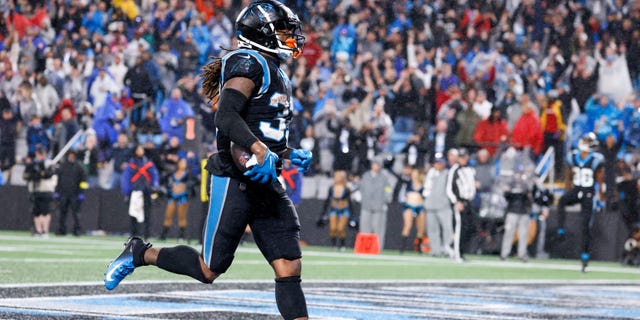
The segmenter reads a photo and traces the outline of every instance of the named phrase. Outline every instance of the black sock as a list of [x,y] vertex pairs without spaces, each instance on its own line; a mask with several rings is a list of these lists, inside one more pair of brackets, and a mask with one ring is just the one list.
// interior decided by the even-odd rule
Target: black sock
[[183,245],[169,248],[163,248],[159,251],[156,264],[159,268],[166,270],[170,272],[189,276],[203,283],[209,283],[213,282],[206,278],[200,266],[199,253],[191,247]]
[[336,238],[332,237],[331,239],[331,243],[332,247],[335,247],[336,245]]
[[143,244],[145,245],[137,245],[133,246],[132,252],[133,256],[133,263],[135,267],[144,266],[148,264],[144,262],[144,255],[147,249],[151,247],[151,244],[147,243]]
[[340,241],[340,245],[341,247],[345,247],[345,238],[341,238]]
[[286,320],[294,319],[302,317],[307,317],[308,315],[305,297],[300,284],[301,281],[299,276],[292,276],[290,277],[276,278],[275,293],[277,306],[283,318]]

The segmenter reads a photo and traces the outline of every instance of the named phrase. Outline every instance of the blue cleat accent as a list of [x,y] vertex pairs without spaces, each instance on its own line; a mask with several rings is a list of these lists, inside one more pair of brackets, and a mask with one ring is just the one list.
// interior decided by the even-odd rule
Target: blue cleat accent
[[125,243],[125,247],[122,253],[114,260],[109,265],[105,273],[104,283],[107,290],[112,290],[117,287],[120,282],[128,275],[132,273],[136,267],[134,264],[134,252],[136,247],[141,246],[149,248],[151,244],[144,242],[140,237],[132,237]]
[[553,238],[555,240],[553,241],[562,242],[566,241],[567,237],[568,237],[566,229],[562,228],[558,228],[555,230],[555,234]]
[[585,253],[587,252],[583,253],[582,253],[580,258],[582,263],[582,272],[585,273],[587,268],[590,257],[589,253]]

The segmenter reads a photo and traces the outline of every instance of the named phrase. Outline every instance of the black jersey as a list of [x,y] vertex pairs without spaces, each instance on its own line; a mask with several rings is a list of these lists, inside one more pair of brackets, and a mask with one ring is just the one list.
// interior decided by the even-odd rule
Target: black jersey
[[600,153],[594,152],[589,153],[585,159],[581,159],[579,150],[573,150],[567,157],[567,162],[571,167],[573,175],[573,183],[574,187],[593,189],[595,185],[595,172],[599,166],[603,164],[604,157]]
[[288,126],[291,120],[293,107],[291,84],[287,75],[280,69],[277,60],[270,58],[266,58],[255,50],[241,49],[231,52],[222,58],[221,86],[231,78],[242,77],[251,79],[255,85],[254,91],[249,99],[245,112],[241,115],[254,135],[265,144],[273,152],[281,156],[286,149],[288,137]]
[[[257,51],[246,49],[239,49],[229,53],[222,58],[222,68],[220,84],[222,89],[225,82],[236,77],[250,78],[254,83],[255,87],[244,109],[240,114],[253,134],[273,152],[282,157],[287,147],[288,141],[288,128],[292,117],[293,105],[291,84],[289,78],[280,68],[277,60],[263,56]],[[218,133],[217,139],[218,143],[219,159],[211,164],[216,164],[219,170],[209,171],[215,174],[227,176],[229,175],[236,176],[238,172],[232,169],[233,165],[229,152],[231,139]]]

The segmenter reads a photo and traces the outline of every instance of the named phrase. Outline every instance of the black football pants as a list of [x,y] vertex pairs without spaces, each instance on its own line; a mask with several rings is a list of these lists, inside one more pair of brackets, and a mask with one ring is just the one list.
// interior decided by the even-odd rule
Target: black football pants
[[559,200],[558,209],[559,228],[565,228],[566,215],[566,211],[565,207],[568,205],[580,204],[581,208],[580,214],[581,216],[581,231],[583,235],[583,240],[582,245],[583,253],[590,253],[591,232],[591,228],[593,224],[594,217],[593,216],[593,205],[594,189],[574,188],[565,193]]

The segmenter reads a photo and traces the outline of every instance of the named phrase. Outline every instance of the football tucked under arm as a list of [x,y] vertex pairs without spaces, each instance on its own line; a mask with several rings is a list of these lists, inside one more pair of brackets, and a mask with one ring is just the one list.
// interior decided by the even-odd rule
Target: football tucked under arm
[[273,152],[268,149],[262,142],[258,141],[252,145],[251,151],[239,145],[232,142],[230,149],[231,156],[236,167],[242,172],[244,176],[255,182],[262,184],[273,183],[277,178],[276,168],[280,158]]
[[238,144],[232,142],[231,144],[230,151],[233,161],[235,165],[240,171],[245,172],[253,166],[258,163],[257,157],[250,151],[243,147]]

